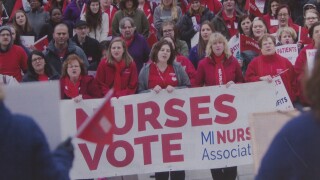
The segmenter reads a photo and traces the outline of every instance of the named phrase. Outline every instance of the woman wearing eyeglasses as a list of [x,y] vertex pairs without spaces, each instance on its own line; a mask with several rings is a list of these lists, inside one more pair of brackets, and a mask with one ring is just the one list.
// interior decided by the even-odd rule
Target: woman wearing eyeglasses
[[40,51],[34,50],[36,51],[32,51],[28,58],[28,62],[27,63],[28,67],[28,71],[27,72],[24,76],[22,82],[26,82],[43,81],[55,80],[59,80],[60,76],[59,75],[51,66],[46,59],[43,53]]
[[310,42],[310,38],[308,36],[308,30],[304,27],[302,27],[298,25],[293,23],[291,17],[291,13],[290,9],[288,5],[281,5],[277,8],[276,13],[276,15],[278,19],[278,26],[273,27],[270,29],[270,33],[276,33],[279,28],[288,27],[288,26],[293,28],[296,32],[298,37],[297,42],[303,44],[307,44]]

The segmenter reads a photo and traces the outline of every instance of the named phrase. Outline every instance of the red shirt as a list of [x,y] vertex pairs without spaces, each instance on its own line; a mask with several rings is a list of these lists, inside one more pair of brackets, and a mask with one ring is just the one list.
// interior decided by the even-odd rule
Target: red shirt
[[296,60],[294,67],[294,69],[297,75],[297,79],[298,89],[299,100],[301,104],[307,105],[308,103],[303,93],[303,88],[302,83],[304,76],[306,66],[307,62],[307,56],[306,51],[311,49],[315,49],[314,43],[313,43],[304,47],[300,52]]
[[238,34],[238,24],[236,16],[236,12],[235,11],[232,18],[227,17],[227,16],[223,10],[221,13],[222,16],[221,16],[225,23],[229,31],[230,37],[234,36],[234,35]]
[[23,49],[19,46],[15,45],[11,45],[13,46],[6,52],[2,53],[0,53],[0,74],[9,75],[14,77],[19,82],[23,81],[22,80],[22,76],[21,71],[24,71],[24,73],[27,69],[27,55]]
[[39,75],[38,77],[38,81],[48,81],[48,79],[49,79],[47,75],[43,74],[44,75]]
[[190,80],[191,87],[194,87],[195,83],[195,79],[196,71],[194,67],[194,66],[189,59],[182,55],[177,55],[176,57],[176,61],[180,63],[181,63],[181,64],[184,68]]
[[158,68],[155,63],[151,63],[150,65],[149,76],[148,88],[151,89],[158,85],[162,88],[164,89],[169,85],[173,86],[174,87],[178,86],[178,81],[174,70],[172,65],[168,65],[164,72],[161,72]]

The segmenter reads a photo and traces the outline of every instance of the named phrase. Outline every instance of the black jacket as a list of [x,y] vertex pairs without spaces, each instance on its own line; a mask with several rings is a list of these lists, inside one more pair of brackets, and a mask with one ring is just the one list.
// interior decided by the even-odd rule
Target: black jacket
[[[191,48],[191,40],[193,36],[197,33],[194,29],[193,27],[192,16],[189,11],[182,17],[181,23],[180,21],[181,31],[180,29],[181,35],[181,39],[187,42],[189,49]],[[211,21],[209,20],[213,19],[214,15],[208,8],[206,8],[201,16],[200,20],[200,24],[206,20],[207,20]]]
[[79,43],[77,35],[75,35],[72,39],[72,41],[76,43],[85,53],[87,57],[89,63],[89,67],[88,70],[92,70],[96,71],[99,63],[102,56],[102,54],[99,47],[99,42],[95,39],[92,38],[88,36],[86,36],[85,41],[82,45]]

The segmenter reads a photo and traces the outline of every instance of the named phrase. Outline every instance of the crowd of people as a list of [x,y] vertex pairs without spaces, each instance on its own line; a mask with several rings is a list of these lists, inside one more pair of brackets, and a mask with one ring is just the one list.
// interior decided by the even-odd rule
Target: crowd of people
[[[10,85],[27,82],[59,80],[61,87],[61,99],[72,99],[77,103],[83,99],[102,98],[112,87],[116,98],[123,96],[153,91],[158,94],[162,89],[170,93],[179,88],[189,88],[218,85],[224,85],[228,87],[233,84],[260,81],[272,82],[273,77],[280,75],[290,98],[293,103],[299,103],[305,106],[313,105],[304,95],[303,84],[304,74],[307,68],[307,50],[318,48],[320,40],[319,1],[300,1],[294,4],[284,0],[266,0],[261,3],[256,3],[259,13],[253,13],[244,0],[112,0],[35,0],[26,0],[22,9],[12,12],[12,16],[9,20],[0,0],[0,81]],[[232,53],[228,42],[235,39],[239,39],[242,35],[252,39],[259,47],[259,52],[247,51],[241,52],[235,57]],[[287,59],[276,53],[276,46],[296,43],[300,52],[294,64]],[[220,169],[211,169],[212,179],[236,179],[237,167],[229,167]],[[22,36],[33,36],[35,41],[47,36],[49,43],[42,52],[33,45],[24,45]],[[178,180],[185,179],[184,171],[171,172],[171,176]],[[156,173],[156,179],[168,179],[169,173]]]

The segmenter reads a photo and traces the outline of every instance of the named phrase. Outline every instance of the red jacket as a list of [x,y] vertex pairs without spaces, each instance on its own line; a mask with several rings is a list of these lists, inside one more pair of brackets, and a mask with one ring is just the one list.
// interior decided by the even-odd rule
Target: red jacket
[[210,11],[211,11],[215,14],[219,14],[217,13],[222,9],[222,5],[220,1],[218,0],[203,0],[204,3]]
[[[199,61],[198,68],[197,68],[195,84],[197,87],[208,86],[218,85],[219,83],[220,82],[216,82],[215,78],[212,78],[216,75],[214,71],[216,62],[212,59],[208,57],[205,58]],[[237,60],[237,59],[232,56],[231,56],[223,62],[223,66],[225,71],[226,78],[226,82],[233,81],[236,83],[240,83],[244,82],[244,80],[240,66]]]
[[27,55],[23,49],[19,46],[15,45],[11,45],[13,46],[6,52],[0,52],[0,74],[9,75],[14,77],[17,81],[21,82],[22,80],[22,71],[25,72],[27,71]]
[[297,75],[297,81],[299,93],[299,100],[301,104],[307,105],[308,103],[306,99],[303,94],[302,80],[303,80],[304,75],[307,62],[307,58],[306,51],[310,49],[315,49],[314,44],[315,43],[312,43],[303,48],[300,52],[296,60],[294,67],[294,69]]
[[277,25],[271,25],[271,20],[279,20],[277,18],[272,16],[269,14],[264,14],[266,15],[262,15],[264,16],[262,17],[266,24],[268,30],[269,29],[270,29],[275,26],[279,26]]
[[[102,94],[98,87],[97,83],[94,78],[94,77],[87,75],[85,75],[81,77],[81,78],[79,90],[79,94],[81,94],[83,99],[101,98],[102,96]],[[61,77],[60,82],[61,98],[64,99],[71,99],[64,93],[65,83],[65,79]]]
[[190,81],[191,87],[194,87],[195,85],[195,79],[196,71],[193,65],[189,59],[182,55],[177,55],[176,57],[176,61],[180,63],[181,63],[181,64],[184,68],[188,76]]
[[[117,97],[134,94],[136,93],[136,91],[138,83],[138,75],[136,66],[134,62],[134,60],[127,68],[122,71],[121,76],[121,90],[117,92],[114,92],[114,96]],[[115,76],[116,69],[114,65],[112,64],[107,63],[106,59],[102,59],[99,64],[97,70],[96,75],[96,79],[98,83],[98,85],[100,89],[104,95],[113,87]]]
[[253,59],[248,66],[245,77],[246,82],[253,82],[260,81],[260,77],[268,75],[274,76],[287,69],[289,69],[288,70],[280,75],[292,102],[294,102],[296,98],[296,74],[295,74],[293,66],[289,60],[275,53],[274,55],[267,56],[261,55]]

